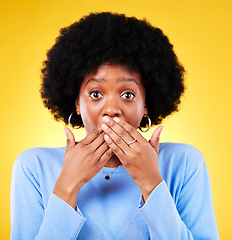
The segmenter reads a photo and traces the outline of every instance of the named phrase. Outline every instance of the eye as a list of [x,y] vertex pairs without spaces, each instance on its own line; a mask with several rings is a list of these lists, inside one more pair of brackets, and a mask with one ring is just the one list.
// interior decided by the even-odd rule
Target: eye
[[135,98],[135,94],[130,92],[126,92],[121,95],[122,97],[123,98],[129,100],[133,100]]
[[97,90],[93,90],[95,91],[91,91],[89,94],[89,98],[94,100],[98,99],[102,97],[102,94]]

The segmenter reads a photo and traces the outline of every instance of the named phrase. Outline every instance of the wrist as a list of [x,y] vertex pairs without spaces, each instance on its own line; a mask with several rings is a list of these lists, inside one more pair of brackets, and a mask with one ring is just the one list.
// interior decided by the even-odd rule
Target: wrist
[[74,188],[70,186],[71,185],[65,183],[65,181],[63,181],[62,177],[59,176],[55,184],[53,191],[54,194],[61,199],[71,206],[75,211],[76,207],[76,203],[79,190],[78,188]]
[[140,187],[140,188],[144,202],[145,203],[148,198],[153,191],[163,180],[161,176],[160,177],[149,183],[143,185],[143,187]]

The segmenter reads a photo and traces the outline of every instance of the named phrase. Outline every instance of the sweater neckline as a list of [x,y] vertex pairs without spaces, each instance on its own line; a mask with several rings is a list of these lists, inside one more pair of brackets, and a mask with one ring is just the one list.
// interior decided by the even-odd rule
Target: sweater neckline
[[[126,171],[126,170],[122,164],[121,166],[116,169],[113,173],[115,174],[116,173],[121,173]],[[107,174],[108,174],[114,170],[116,168],[103,167],[102,170]]]

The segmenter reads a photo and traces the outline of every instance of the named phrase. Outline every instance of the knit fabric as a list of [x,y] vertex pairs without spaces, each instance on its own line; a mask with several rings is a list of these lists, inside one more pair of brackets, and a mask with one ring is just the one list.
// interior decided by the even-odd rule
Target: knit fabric
[[[92,179],[82,187],[78,194],[76,210],[52,193],[56,180],[61,172],[65,148],[36,148],[27,150],[20,154],[13,165],[11,189],[11,239],[27,239],[72,240],[76,239],[101,240],[133,240],[137,239],[168,240],[172,239],[179,240],[191,239],[198,240],[203,239],[218,240],[219,237],[214,213],[210,181],[203,155],[195,148],[186,144],[160,143],[159,167],[163,180],[152,192],[144,204],[139,188],[122,165],[110,175],[110,180],[105,180],[105,174],[101,171]],[[103,172],[110,173],[113,169],[104,167]]]

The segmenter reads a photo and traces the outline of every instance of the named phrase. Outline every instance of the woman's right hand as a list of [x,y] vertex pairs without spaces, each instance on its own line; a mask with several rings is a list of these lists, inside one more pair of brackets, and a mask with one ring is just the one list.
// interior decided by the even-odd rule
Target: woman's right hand
[[76,144],[74,136],[70,129],[66,127],[65,130],[67,137],[67,144],[66,151],[64,156],[63,167],[54,187],[53,193],[62,199],[70,205],[76,210],[76,202],[78,193],[81,187],[96,175],[103,167],[113,154],[106,143],[104,139],[100,129],[96,129],[89,133],[83,140]]

